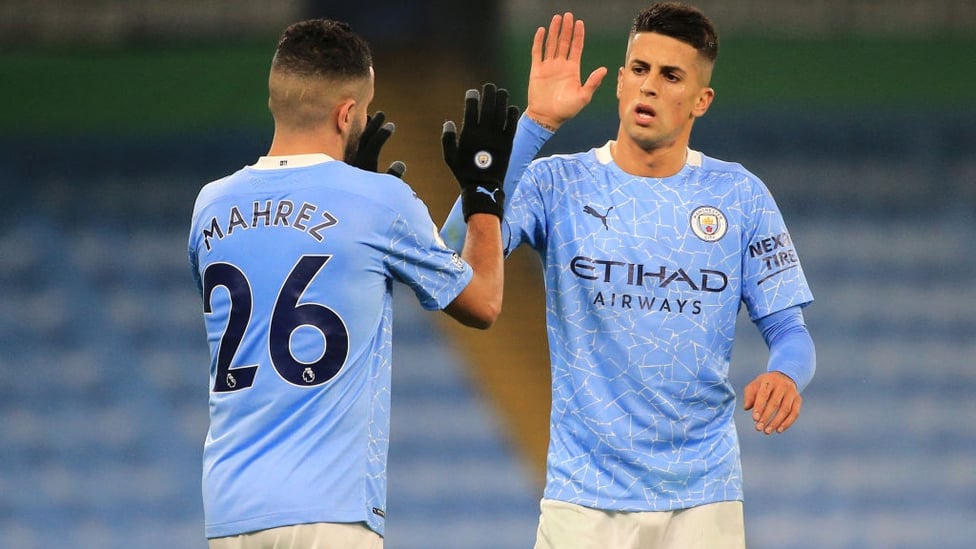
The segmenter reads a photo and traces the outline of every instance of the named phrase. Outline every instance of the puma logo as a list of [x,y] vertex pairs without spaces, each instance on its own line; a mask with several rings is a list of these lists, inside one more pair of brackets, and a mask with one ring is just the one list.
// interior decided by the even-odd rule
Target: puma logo
[[602,215],[590,205],[586,205],[583,210],[584,212],[601,220],[604,227],[607,231],[609,229],[607,221],[607,217],[609,213],[614,207],[612,206],[607,209],[606,213],[602,214]]
[[481,185],[476,188],[476,192],[488,195],[493,202],[497,203],[497,200],[494,194],[498,192],[499,188],[494,189],[493,191],[490,191]]

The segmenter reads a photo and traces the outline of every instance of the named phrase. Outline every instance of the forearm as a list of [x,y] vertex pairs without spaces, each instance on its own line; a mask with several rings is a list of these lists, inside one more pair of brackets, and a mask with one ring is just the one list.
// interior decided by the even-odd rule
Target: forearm
[[812,379],[816,369],[816,355],[814,343],[806,327],[800,307],[792,307],[760,319],[756,322],[770,351],[767,367],[767,371],[776,371],[785,374],[796,383],[798,391],[802,392]]
[[494,323],[501,311],[503,298],[504,272],[500,225],[497,217],[490,214],[474,214],[469,219],[467,225],[467,236],[460,256],[472,267],[473,276],[468,285],[445,310],[450,315],[466,325],[478,328],[488,328]]
[[[523,114],[519,120],[513,143],[513,148],[505,178],[503,188],[506,197],[512,197],[523,173],[544,145],[553,134]],[[460,252],[464,247],[467,228],[464,219],[459,198],[455,203],[441,230],[441,235],[448,247]]]

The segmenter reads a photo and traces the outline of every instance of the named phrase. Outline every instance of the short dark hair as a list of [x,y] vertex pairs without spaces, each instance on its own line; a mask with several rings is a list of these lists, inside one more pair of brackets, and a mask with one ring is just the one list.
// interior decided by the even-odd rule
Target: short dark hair
[[693,47],[703,56],[711,62],[716,60],[718,53],[718,35],[712,23],[699,8],[673,2],[664,2],[655,4],[639,13],[635,18],[631,30],[631,34],[646,32],[658,33],[676,39]]
[[279,40],[272,63],[272,70],[303,76],[323,76],[331,78],[347,79],[368,78],[372,61],[370,49],[366,41],[353,32],[347,23],[326,19],[314,19],[295,23],[286,28]]

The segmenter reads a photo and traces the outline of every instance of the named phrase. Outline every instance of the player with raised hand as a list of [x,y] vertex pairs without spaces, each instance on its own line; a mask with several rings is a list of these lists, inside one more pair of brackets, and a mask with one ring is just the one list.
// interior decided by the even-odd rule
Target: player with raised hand
[[[593,95],[607,73],[606,67],[598,67],[591,72],[585,81],[581,83],[580,74],[581,59],[585,40],[585,26],[583,20],[574,20],[573,13],[553,16],[547,33],[545,27],[539,27],[534,35],[531,51],[532,60],[528,90],[529,105],[535,110],[526,109],[522,116],[553,132],[564,122],[572,118],[590,102]],[[528,131],[516,131],[511,156],[505,176],[502,193],[510,197],[520,176],[548,137],[542,138]],[[454,249],[460,250],[464,243],[466,227],[462,207],[462,201],[459,197],[442,228],[441,233],[446,243]]]
[[[394,162],[386,173],[376,173],[382,146],[395,130],[382,113],[367,114],[375,89],[370,47],[344,23],[319,18],[290,25],[283,33],[271,64],[268,103],[274,119],[274,135],[269,152],[254,163],[207,185],[199,193],[193,211],[188,247],[192,273],[201,296],[210,355],[210,425],[203,451],[203,495],[206,537],[213,549],[273,548],[382,548],[386,510],[386,470],[389,439],[393,282],[408,286],[426,310],[442,310],[466,325],[486,329],[496,320],[502,305],[503,271],[499,212],[476,195],[467,217],[468,239],[460,255],[444,245],[425,205],[402,179],[403,163]],[[462,188],[499,188],[510,153],[517,108],[507,106],[507,95],[487,88],[484,96],[466,95],[465,113],[482,111],[481,118],[466,116],[450,164]],[[483,163],[480,151],[490,152],[492,163]]]
[[[767,367],[744,388],[744,408],[751,410],[756,430],[767,435],[785,432],[796,423],[802,403],[801,392],[814,376],[816,356],[801,310],[814,300],[782,215],[765,184],[741,165],[712,158],[689,147],[694,121],[705,115],[716,94],[709,84],[718,52],[718,36],[708,18],[697,8],[668,1],[641,10],[634,19],[616,84],[619,123],[616,137],[588,151],[531,160],[556,129],[582,109],[592,95],[591,86],[579,84],[579,56],[568,28],[581,29],[569,14],[553,16],[543,48],[543,28],[535,33],[529,82],[529,102],[518,124],[505,189],[509,197],[503,224],[506,254],[525,243],[538,253],[544,268],[552,392],[549,446],[536,549],[735,549],[745,547],[742,478],[738,438],[733,419],[736,396],[728,376],[738,311],[743,304],[769,347]],[[454,218],[445,227],[446,241],[460,234]]]

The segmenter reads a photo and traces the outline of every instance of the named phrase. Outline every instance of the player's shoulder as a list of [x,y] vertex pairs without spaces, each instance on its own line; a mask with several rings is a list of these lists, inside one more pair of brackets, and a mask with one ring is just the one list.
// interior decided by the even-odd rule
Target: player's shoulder
[[591,172],[601,168],[601,163],[598,157],[598,149],[594,148],[586,151],[571,153],[559,153],[535,159],[529,164],[529,171],[537,175],[548,174],[559,174],[564,176],[568,172]]
[[233,173],[207,183],[200,190],[196,200],[195,209],[217,202],[225,198],[268,192],[269,184],[278,186],[282,192],[287,192],[292,198],[299,197],[312,201],[326,196],[333,202],[341,196],[344,202],[358,208],[387,210],[391,213],[402,210],[405,205],[409,205],[417,196],[409,184],[394,175],[363,170],[342,162],[332,161],[312,165],[281,170],[258,169],[253,166],[246,166]]
[[689,163],[693,163],[693,157],[697,155],[699,159],[698,163],[703,170],[720,173],[726,173],[740,175],[753,178],[757,177],[753,174],[739,162],[723,160],[698,151],[689,150]]
[[535,165],[583,164],[596,161],[596,148],[592,148],[588,150],[570,153],[557,153],[535,159],[531,164]]
[[707,155],[698,151],[689,150],[689,164],[696,165],[701,169],[705,177],[713,179],[726,179],[738,185],[749,185],[765,189],[765,185],[758,176],[738,162],[724,160]]
[[429,208],[426,203],[416,192],[409,182],[390,174],[367,171],[343,163],[341,177],[332,180],[333,186],[330,192],[335,196],[340,195],[345,196],[347,205],[353,205],[363,213],[368,212],[372,222],[379,226],[387,226],[396,220],[403,221],[410,225],[427,222],[430,218]]
[[357,194],[375,203],[385,205],[393,209],[397,209],[413,200],[419,199],[414,189],[407,181],[390,174],[366,171],[343,163],[343,170],[348,170],[351,178],[355,180],[355,184],[342,186],[346,192]]
[[202,186],[198,192],[196,200],[197,205],[205,204],[213,201],[222,195],[229,193],[242,178],[246,168],[242,168],[232,173],[208,182]]

